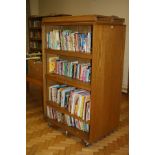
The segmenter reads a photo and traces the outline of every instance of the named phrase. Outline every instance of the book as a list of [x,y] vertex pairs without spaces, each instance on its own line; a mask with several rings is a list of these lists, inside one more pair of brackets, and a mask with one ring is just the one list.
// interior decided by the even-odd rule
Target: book
[[75,31],[68,29],[61,30],[55,29],[51,30],[53,31],[47,32],[46,36],[46,40],[47,48],[58,50],[70,51],[75,52],[75,51],[78,52],[90,53],[91,49],[91,32],[83,33]]
[[56,61],[60,58],[57,56],[55,57],[49,57],[48,61],[49,63],[49,73],[53,73],[56,72]]
[[53,85],[49,87],[49,101],[53,101],[54,102],[56,98],[57,92],[57,88],[61,86],[59,85]]
[[[70,93],[71,91],[75,89],[75,87],[68,87],[64,88],[61,92],[61,107],[65,107],[65,103],[66,93]],[[66,102],[66,104],[67,104],[67,103]]]

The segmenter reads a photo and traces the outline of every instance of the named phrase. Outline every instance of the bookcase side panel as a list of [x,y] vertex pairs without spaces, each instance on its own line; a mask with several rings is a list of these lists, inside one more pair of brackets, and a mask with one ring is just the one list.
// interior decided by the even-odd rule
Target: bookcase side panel
[[46,73],[46,66],[47,68],[46,64],[46,60],[45,45],[45,25],[42,25],[42,53],[43,67],[43,105],[44,115],[46,118],[46,112],[47,114],[46,110],[47,112],[46,107],[46,102],[47,90],[46,86],[47,88],[46,83],[47,85],[46,79],[46,75],[45,77]]
[[91,114],[90,141],[95,141],[99,139],[117,127],[119,121],[120,107],[121,88],[122,82],[123,61],[124,51],[125,30],[125,26],[117,25],[118,26],[110,25],[99,25],[95,24],[93,28],[93,45],[92,68],[92,74],[91,91],[92,89],[91,96]]

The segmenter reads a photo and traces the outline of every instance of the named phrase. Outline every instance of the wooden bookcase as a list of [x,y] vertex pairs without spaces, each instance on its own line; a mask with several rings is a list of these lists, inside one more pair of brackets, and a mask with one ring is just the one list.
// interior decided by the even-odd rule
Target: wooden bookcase
[[30,16],[29,19],[29,53],[40,52],[41,54],[42,50],[42,36],[41,38],[42,32],[41,27],[42,17],[40,16]]
[[[122,80],[123,62],[124,54],[125,34],[125,30],[124,19],[113,16],[87,15],[82,16],[54,17],[43,18],[42,23],[42,40],[43,62],[43,86],[44,108],[44,112],[45,118],[47,115],[47,105],[60,112],[68,115],[80,120],[76,115],[70,114],[67,110],[48,100],[48,89],[49,85],[56,84],[65,84],[90,91],[91,98],[90,121],[85,122],[89,124],[90,128],[88,133],[73,127],[70,127],[63,123],[60,123],[54,120],[49,120],[52,124],[61,128],[80,138],[86,142],[91,143],[96,141],[112,131],[118,126],[120,113],[120,106],[121,92]],[[91,30],[92,35],[92,39],[91,52],[87,53],[70,51],[57,50],[47,49],[46,44],[46,34],[52,27],[59,29],[66,28],[78,28],[78,30],[84,29],[85,32],[89,26],[89,31]],[[92,64],[91,82],[84,82],[64,76],[53,74],[48,74],[48,57],[55,55],[69,59],[75,59],[82,60],[88,62],[88,61]]]
[[43,83],[42,80],[43,80],[42,75],[42,69],[43,71],[42,62],[42,29],[41,30],[42,17],[40,16],[30,16],[28,21],[29,29],[29,36],[28,34],[29,40],[29,49],[27,54],[31,55],[31,54],[35,55],[35,53],[40,54],[40,55],[36,57],[40,58],[36,60],[33,59],[27,60],[27,72],[26,79],[28,88],[29,90],[29,83],[35,84],[36,85],[42,88]]

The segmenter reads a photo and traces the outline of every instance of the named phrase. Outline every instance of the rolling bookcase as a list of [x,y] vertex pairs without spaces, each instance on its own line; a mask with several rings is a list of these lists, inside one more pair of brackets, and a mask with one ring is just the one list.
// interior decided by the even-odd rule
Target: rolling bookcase
[[[72,134],[78,137],[84,141],[86,145],[94,142],[100,139],[117,128],[119,122],[122,79],[123,64],[124,54],[125,34],[125,30],[124,19],[114,16],[90,15],[84,15],[82,16],[78,16],[50,17],[42,19],[42,40],[43,62],[43,86],[44,114],[48,121],[51,125],[59,127]],[[49,86],[56,84],[64,84],[88,91],[90,92],[91,105],[90,106],[90,120],[88,121],[84,120],[76,115],[70,113],[66,108],[62,107],[55,102],[49,100]],[[90,51],[86,52],[81,50],[77,51],[65,50],[61,47],[63,43],[60,43],[60,49],[55,49],[49,48],[47,38],[48,33],[54,30],[61,32],[65,30],[70,30],[75,33],[83,34],[90,33],[91,35],[91,44]],[[73,78],[53,73],[49,73],[49,58],[57,56],[66,60],[76,60],[88,63],[89,62],[92,68],[91,71],[91,76],[90,82],[86,82]],[[88,132],[78,129],[75,124],[75,126],[69,126],[64,122],[60,122],[55,119],[51,119],[47,118],[47,106],[62,114],[67,115],[75,119],[85,123],[90,126]]]

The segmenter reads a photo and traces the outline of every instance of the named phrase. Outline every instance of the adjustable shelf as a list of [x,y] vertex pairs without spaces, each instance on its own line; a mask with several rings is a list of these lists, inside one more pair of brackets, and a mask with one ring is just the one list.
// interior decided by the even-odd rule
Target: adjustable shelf
[[52,80],[56,82],[58,82],[62,84],[66,84],[72,86],[83,89],[90,91],[91,91],[91,87],[90,82],[85,82],[75,79],[69,77],[56,74],[52,73],[54,74],[46,74],[47,81],[48,79],[49,81]]
[[90,59],[91,61],[92,57],[92,54],[88,53],[77,52],[73,51],[69,51],[55,50],[51,49],[53,50],[49,49],[45,49],[46,54],[53,54],[62,56],[71,57],[79,58],[84,59]]
[[47,106],[51,107],[56,110],[64,114],[66,114],[72,117],[74,117],[74,118],[79,120],[80,121],[84,122],[88,124],[90,124],[90,121],[86,121],[79,117],[70,113],[69,111],[62,107],[58,105],[58,104],[51,101],[47,101]]

